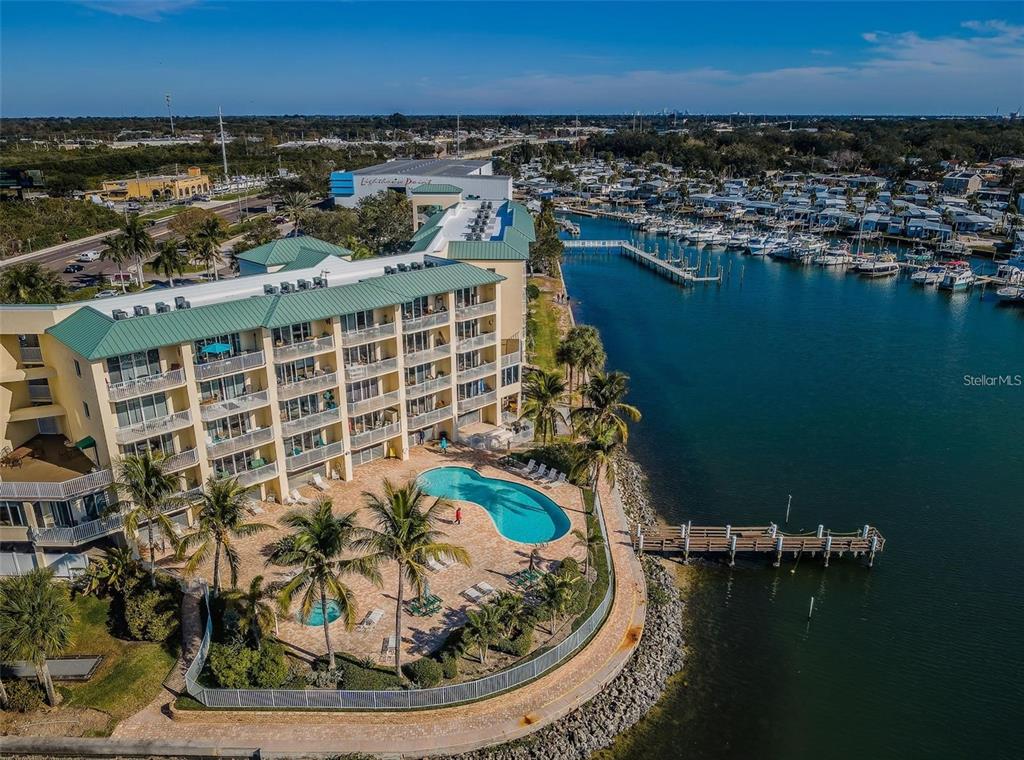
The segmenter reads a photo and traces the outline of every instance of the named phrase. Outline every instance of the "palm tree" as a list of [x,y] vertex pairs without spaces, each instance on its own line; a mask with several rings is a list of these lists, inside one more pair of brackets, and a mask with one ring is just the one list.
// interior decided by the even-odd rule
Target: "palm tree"
[[10,266],[0,271],[0,303],[56,303],[66,300],[68,293],[67,285],[56,271],[44,267],[37,262]]
[[321,610],[329,669],[335,668],[335,657],[329,629],[328,605],[332,599],[338,606],[345,627],[350,630],[355,622],[356,604],[352,591],[341,579],[346,574],[357,573],[379,584],[380,578],[375,566],[362,558],[346,559],[342,555],[351,548],[356,530],[355,511],[335,517],[331,500],[323,497],[305,510],[295,510],[286,515],[281,522],[293,531],[274,545],[268,562],[281,566],[298,566],[298,572],[281,590],[278,597],[279,609],[286,615],[296,595],[300,595],[300,615],[306,620],[316,604]]
[[198,233],[193,233],[186,238],[185,243],[191,259],[195,264],[202,265],[214,272],[214,277],[216,277],[216,271],[215,262],[218,256],[215,247],[210,239]]
[[152,253],[154,248],[154,242],[137,213],[127,217],[122,229],[121,234],[123,238],[123,244],[127,257],[136,261],[138,276],[138,284],[140,288],[144,286],[142,259]]
[[[399,487],[384,479],[384,497],[367,492],[364,496],[375,527],[361,529],[354,548],[370,552],[365,559],[377,566],[386,562],[395,562],[398,567],[398,579],[395,630],[396,640],[400,645],[405,587],[407,582],[419,595],[424,591],[428,561],[447,557],[466,566],[470,565],[469,553],[462,547],[441,541],[447,535],[435,528],[442,512],[450,508],[448,502],[438,498],[431,507],[424,509],[425,495],[413,480]],[[395,673],[401,679],[401,645],[395,646]]]
[[147,542],[149,554],[151,587],[156,588],[155,561],[155,525],[175,547],[177,542],[173,524],[167,516],[166,511],[184,503],[181,493],[181,480],[179,476],[165,471],[163,467],[163,456],[146,452],[140,455],[128,455],[115,462],[116,481],[115,486],[130,504],[124,516],[124,530],[127,535],[132,536],[136,534],[142,521],[147,524]]
[[600,534],[585,532],[578,529],[574,529],[571,534],[575,539],[573,547],[583,547],[585,551],[584,560],[584,567],[583,574],[585,578],[589,576],[589,568],[591,563],[595,561],[598,554],[603,547],[603,538]]
[[579,458],[574,465],[571,473],[574,480],[584,477],[596,486],[603,473],[609,485],[615,485],[615,472],[614,461],[625,452],[625,445],[616,427],[608,422],[585,429],[586,440],[579,446]]
[[462,631],[462,639],[465,646],[470,647],[477,647],[480,664],[485,664],[489,647],[496,639],[501,627],[499,613],[494,605],[489,604],[481,607],[477,610],[467,610],[466,615],[467,619]]
[[129,258],[124,237],[120,235],[112,235],[104,238],[102,242],[106,247],[100,253],[100,259],[106,261],[110,261],[116,265],[118,272],[118,280],[122,288],[122,292],[126,292],[126,286],[123,277],[123,268],[124,264]]
[[518,622],[527,611],[527,606],[522,594],[505,591],[500,591],[492,604],[498,612],[504,631],[505,637],[510,637],[513,630]]
[[153,269],[167,277],[171,288],[174,288],[174,275],[180,276],[184,274],[184,270],[188,262],[188,256],[180,250],[178,241],[172,239],[161,243],[155,256],[151,262]]
[[565,425],[566,419],[559,407],[563,402],[566,389],[565,382],[559,373],[540,370],[528,375],[524,382],[523,394],[524,400],[522,418],[533,420],[535,428],[535,437],[539,435],[545,444],[556,435],[559,421]]
[[0,660],[30,660],[35,667],[39,682],[45,690],[48,704],[56,705],[57,698],[46,660],[60,655],[71,643],[74,614],[67,586],[53,582],[53,572],[48,569],[37,568],[24,575],[5,578],[0,582]]
[[239,626],[250,637],[255,648],[260,648],[262,638],[276,624],[276,613],[273,606],[269,601],[277,595],[274,591],[263,585],[264,576],[258,574],[251,581],[246,591],[232,590],[225,595],[228,602],[238,613]]
[[308,193],[298,192],[293,192],[283,195],[282,202],[286,216],[290,217],[293,224],[294,233],[298,234],[300,228],[301,214],[310,203],[311,197]]
[[92,560],[87,571],[84,592],[88,594],[96,594],[107,593],[112,590],[120,592],[126,589],[140,574],[140,564],[133,551],[130,547],[113,547],[104,550],[103,556]]
[[637,408],[622,401],[628,393],[628,374],[616,371],[608,373],[596,373],[582,389],[583,405],[571,414],[574,425],[581,426],[602,426],[607,423],[615,427],[624,443],[628,442],[628,428],[626,418],[633,422],[638,422],[641,418],[641,413]]
[[203,260],[212,266],[215,281],[219,279],[217,263],[220,259],[219,245],[226,239],[226,234],[223,221],[218,216],[211,216],[204,219],[194,236],[202,254]]
[[569,576],[558,573],[550,573],[543,576],[542,583],[539,590],[542,605],[549,615],[551,636],[553,636],[560,625],[561,617],[566,611],[575,593],[576,585],[580,579],[578,575]]
[[209,557],[212,547],[213,555],[212,583],[215,597],[220,593],[220,565],[222,548],[228,564],[232,588],[237,586],[239,558],[232,539],[250,536],[272,527],[267,524],[244,521],[246,507],[248,506],[250,489],[241,485],[233,478],[218,478],[209,476],[198,513],[195,531],[182,537],[178,547],[178,559],[184,557],[187,551],[193,550],[184,567],[187,574],[192,575]]
[[603,368],[606,361],[606,354],[599,333],[596,328],[588,325],[580,325],[570,329],[569,334],[572,340],[577,343],[576,366],[581,378],[587,379],[590,374]]

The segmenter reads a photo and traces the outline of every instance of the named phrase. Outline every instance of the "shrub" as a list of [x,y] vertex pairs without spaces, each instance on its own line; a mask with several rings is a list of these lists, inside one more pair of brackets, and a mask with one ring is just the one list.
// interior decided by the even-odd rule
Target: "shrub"
[[250,688],[250,674],[254,666],[258,663],[259,653],[240,644],[212,644],[210,649],[208,662],[212,676],[221,688]]
[[526,289],[527,296],[530,301],[536,300],[540,297],[541,291],[539,287],[534,283],[528,283]]
[[564,577],[573,577],[582,575],[578,561],[572,557],[566,557],[559,563],[558,573]]
[[128,633],[132,639],[153,642],[166,641],[174,632],[177,626],[176,611],[173,598],[156,590],[149,590],[126,598],[124,606],[124,617]]
[[256,688],[279,688],[289,680],[290,674],[289,666],[284,649],[279,643],[264,641],[258,651],[250,672],[250,683]]
[[442,656],[441,661],[442,672],[445,679],[450,680],[456,678],[459,673],[459,667],[458,658],[449,653]]
[[40,707],[43,702],[43,693],[41,688],[34,684],[19,678],[5,683],[8,697],[8,709],[17,712],[30,712]]
[[388,690],[400,686],[399,681],[393,672],[385,671],[378,668],[366,668],[354,662],[344,661],[340,663],[341,675],[339,688],[354,690]]
[[342,677],[342,672],[339,668],[331,669],[320,668],[313,671],[309,681],[313,687],[321,689],[334,689],[339,688]]
[[492,647],[498,651],[521,658],[530,652],[533,642],[533,628],[525,628],[517,635],[511,639],[505,638],[499,639]]
[[435,686],[441,682],[444,676],[443,669],[440,663],[433,659],[429,658],[422,658],[411,662],[403,666],[403,671],[408,678],[421,688],[427,688]]

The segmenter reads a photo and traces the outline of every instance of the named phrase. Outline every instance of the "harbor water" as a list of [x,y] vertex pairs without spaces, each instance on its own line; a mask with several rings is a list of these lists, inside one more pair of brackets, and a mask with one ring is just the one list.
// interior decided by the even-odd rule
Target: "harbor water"
[[[753,525],[784,521],[788,496],[793,495],[788,530],[854,530],[869,522],[883,530],[888,545],[872,570],[848,556],[823,569],[820,557],[787,558],[777,570],[766,560],[742,559],[734,569],[713,561],[686,569],[688,656],[686,671],[653,716],[614,748],[615,758],[815,758],[1019,758],[1020,720],[1024,710],[1024,377],[1024,309],[1003,308],[979,291],[950,293],[913,285],[905,277],[868,280],[846,272],[727,253],[712,253],[712,266],[731,272],[723,284],[682,288],[616,254],[569,254],[562,267],[577,320],[600,328],[611,366],[631,375],[631,400],[645,415],[631,432],[630,448],[649,474],[654,507],[670,523]],[[574,217],[586,239],[628,239],[639,234],[618,221]],[[673,248],[679,244],[639,237],[640,247]]]

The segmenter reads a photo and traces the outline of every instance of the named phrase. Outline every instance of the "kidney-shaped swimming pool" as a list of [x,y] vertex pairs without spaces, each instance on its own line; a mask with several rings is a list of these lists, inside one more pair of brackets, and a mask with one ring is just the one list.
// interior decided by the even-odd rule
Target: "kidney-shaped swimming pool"
[[535,489],[518,483],[483,476],[474,470],[466,467],[441,467],[421,472],[417,482],[426,494],[446,499],[468,501],[478,504],[488,512],[500,533],[509,540],[525,543],[542,543],[560,538],[570,530],[569,517],[554,501]]

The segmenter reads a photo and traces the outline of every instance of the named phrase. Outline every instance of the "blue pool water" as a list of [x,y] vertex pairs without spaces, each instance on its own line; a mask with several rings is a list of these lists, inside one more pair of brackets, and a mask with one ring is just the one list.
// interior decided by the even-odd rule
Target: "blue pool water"
[[509,540],[525,543],[540,543],[555,540],[566,534],[570,528],[569,518],[555,502],[535,489],[516,483],[485,477],[470,468],[460,467],[442,467],[423,472],[418,479],[421,489],[429,495],[448,499],[474,502],[484,508],[492,518],[498,531]]
[[[302,621],[305,625],[312,626],[321,626],[324,622],[322,606],[318,602],[310,612],[306,619]],[[327,602],[327,622],[330,623],[338,619],[341,615],[341,611],[340,606],[337,601],[332,599]]]

